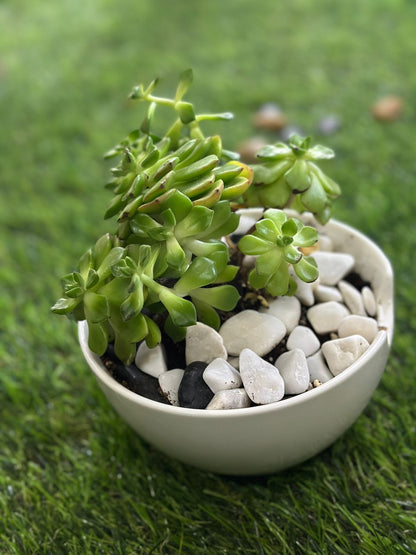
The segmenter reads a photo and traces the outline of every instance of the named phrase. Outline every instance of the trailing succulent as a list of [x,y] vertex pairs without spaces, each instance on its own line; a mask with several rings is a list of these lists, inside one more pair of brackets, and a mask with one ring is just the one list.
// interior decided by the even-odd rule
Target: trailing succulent
[[[137,341],[145,340],[150,348],[161,342],[160,321],[169,336],[176,341],[184,338],[187,327],[201,321],[215,328],[220,326],[219,311],[232,311],[241,297],[234,285],[240,267],[230,264],[232,252],[238,248],[241,253],[255,256],[255,265],[249,274],[247,286],[255,292],[274,296],[294,293],[296,287],[293,274],[305,282],[314,281],[319,273],[313,258],[303,255],[302,248],[314,245],[318,238],[316,230],[287,215],[281,209],[289,207],[301,212],[309,210],[322,224],[329,220],[332,201],[340,194],[339,187],[318,168],[314,161],[333,157],[333,151],[318,145],[310,148],[310,140],[293,135],[287,145],[280,143],[262,148],[258,154],[259,163],[251,167],[238,161],[237,154],[224,149],[219,135],[205,137],[199,124],[204,121],[229,120],[232,114],[196,114],[193,105],[183,99],[192,81],[192,73],[189,69],[182,74],[173,99],[154,96],[157,80],[146,88],[141,85],[134,88],[129,98],[147,103],[145,118],[140,126],[106,154],[106,158],[119,157],[118,165],[111,170],[112,180],[105,186],[114,193],[104,217],[117,219],[114,230],[100,238],[80,259],[77,271],[62,277],[63,295],[52,308],[53,312],[88,322],[90,348],[99,355],[105,354],[109,341],[114,341],[115,354],[127,364],[134,358]],[[237,246],[225,238],[235,231],[239,222],[238,207],[261,206],[268,208],[251,233],[241,238]],[[153,131],[155,113],[160,106],[167,106],[174,112],[174,120],[162,137]]]

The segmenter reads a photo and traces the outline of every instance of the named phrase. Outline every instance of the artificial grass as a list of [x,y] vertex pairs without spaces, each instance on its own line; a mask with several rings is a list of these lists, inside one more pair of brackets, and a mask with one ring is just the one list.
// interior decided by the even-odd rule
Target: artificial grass
[[[76,0],[42,4],[21,0],[0,5],[1,96],[0,323],[0,552],[7,554],[164,553],[365,554],[416,553],[415,420],[414,338],[416,288],[412,273],[415,230],[414,148],[416,75],[414,71],[416,6],[403,0],[373,0],[336,3],[327,1],[293,0],[290,4],[265,1],[199,2]],[[344,193],[334,214],[374,238],[392,259],[396,275],[396,333],[392,354],[381,383],[367,409],[354,426],[328,450],[304,464],[280,474],[258,478],[225,478],[187,467],[160,454],[129,430],[105,401],[78,350],[74,326],[48,312],[60,291],[59,279],[104,228],[102,214],[108,198],[102,191],[108,170],[100,155],[138,124],[141,108],[124,100],[133,85],[164,74],[166,89],[171,90],[181,69],[193,66],[197,78],[190,95],[200,109],[235,112],[237,121],[220,127],[230,148],[252,133],[251,114],[261,102],[278,101],[292,122],[338,152],[328,171],[342,184]],[[404,97],[405,112],[399,121],[388,125],[373,121],[369,109],[378,96],[392,92]],[[328,139],[315,131],[320,116],[336,112],[344,125]]]

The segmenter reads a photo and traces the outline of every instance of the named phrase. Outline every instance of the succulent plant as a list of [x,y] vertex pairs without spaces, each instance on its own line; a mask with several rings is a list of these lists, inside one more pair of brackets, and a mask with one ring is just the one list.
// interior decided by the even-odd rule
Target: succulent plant
[[281,143],[265,146],[258,152],[257,157],[262,163],[253,166],[254,174],[253,185],[244,195],[245,202],[249,206],[280,207],[288,206],[300,212],[307,210],[313,213],[320,223],[325,223],[330,219],[332,201],[339,196],[341,192],[339,186],[332,179],[325,175],[315,162],[319,160],[326,160],[334,157],[334,152],[330,149],[321,145],[310,146],[310,137],[304,138],[294,134],[290,137],[288,145]]
[[[196,114],[193,105],[183,99],[192,81],[192,72],[188,69],[181,76],[173,99],[154,96],[157,80],[146,87],[139,85],[133,89],[130,98],[148,104],[142,124],[105,155],[106,158],[120,157],[118,163],[111,171],[112,177],[105,187],[114,193],[104,217],[117,219],[113,231],[100,238],[80,259],[77,270],[62,278],[63,295],[52,308],[53,312],[88,322],[90,348],[101,356],[110,342],[114,341],[115,354],[125,363],[130,363],[134,356],[137,342],[144,340],[150,348],[161,342],[162,330],[176,341],[183,339],[188,327],[200,321],[218,329],[221,322],[218,311],[234,311],[240,297],[234,282],[239,278],[239,267],[230,263],[238,248],[227,237],[235,231],[239,222],[238,208],[253,205],[269,208],[251,233],[241,239],[237,245],[242,253],[256,256],[255,267],[249,275],[247,287],[274,296],[293,293],[296,287],[290,268],[303,281],[314,281],[318,273],[313,258],[302,255],[300,248],[313,245],[317,239],[317,230],[303,225],[299,219],[289,217],[281,209],[294,206],[299,212],[310,210],[323,223],[329,218],[332,200],[340,194],[339,187],[318,168],[314,161],[333,157],[333,151],[321,146],[310,147],[310,140],[292,136],[288,145],[280,143],[262,148],[258,154],[259,163],[251,167],[238,161],[236,154],[223,148],[219,134],[205,137],[199,125],[204,121],[230,120],[231,114]],[[161,136],[153,131],[154,116],[160,105],[173,110],[174,120]]]
[[283,210],[269,209],[264,212],[264,218],[255,224],[256,229],[254,233],[243,237],[239,243],[239,248],[244,254],[256,256],[255,268],[249,273],[249,282],[254,289],[265,289],[273,296],[283,295],[295,290],[296,285],[289,272],[290,266],[292,266],[296,275],[304,282],[314,282],[318,276],[317,265],[312,257],[303,256],[299,248],[312,246],[318,241],[318,234],[315,228],[304,225],[298,218],[289,218]]

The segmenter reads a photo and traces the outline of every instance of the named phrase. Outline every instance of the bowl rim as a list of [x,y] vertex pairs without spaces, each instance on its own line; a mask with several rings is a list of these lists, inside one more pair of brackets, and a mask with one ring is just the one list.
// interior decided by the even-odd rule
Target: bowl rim
[[[257,415],[282,410],[308,402],[339,386],[362,368],[386,343],[390,349],[392,343],[394,319],[393,314],[393,292],[392,290],[390,310],[385,314],[386,330],[381,327],[368,348],[351,366],[318,387],[273,403],[251,407],[228,410],[218,409],[193,409],[160,403],[142,396],[126,388],[111,376],[101,361],[100,357],[91,351],[88,346],[88,328],[86,320],[78,322],[78,338],[82,352],[88,364],[99,381],[114,392],[128,400],[144,408],[168,414],[211,419],[227,417],[228,418],[237,418],[242,416]],[[363,241],[367,242],[372,249],[378,252],[384,264],[385,279],[393,281],[393,271],[389,260],[375,242],[361,232],[345,223],[333,219],[324,227],[330,231],[341,230],[345,232],[351,232]]]

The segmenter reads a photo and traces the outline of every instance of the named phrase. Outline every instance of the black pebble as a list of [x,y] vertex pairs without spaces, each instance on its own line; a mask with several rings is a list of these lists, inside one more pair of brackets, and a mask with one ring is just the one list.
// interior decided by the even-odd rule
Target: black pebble
[[204,381],[202,376],[207,364],[200,361],[194,361],[185,368],[185,372],[180,385],[178,395],[180,406],[187,408],[201,409],[205,409],[208,404],[215,395]]
[[158,379],[145,373],[140,370],[133,364],[126,366],[116,357],[112,344],[108,346],[107,353],[102,357],[104,364],[114,379],[127,388],[136,393],[142,396],[165,404],[169,404],[168,400],[160,392]]

